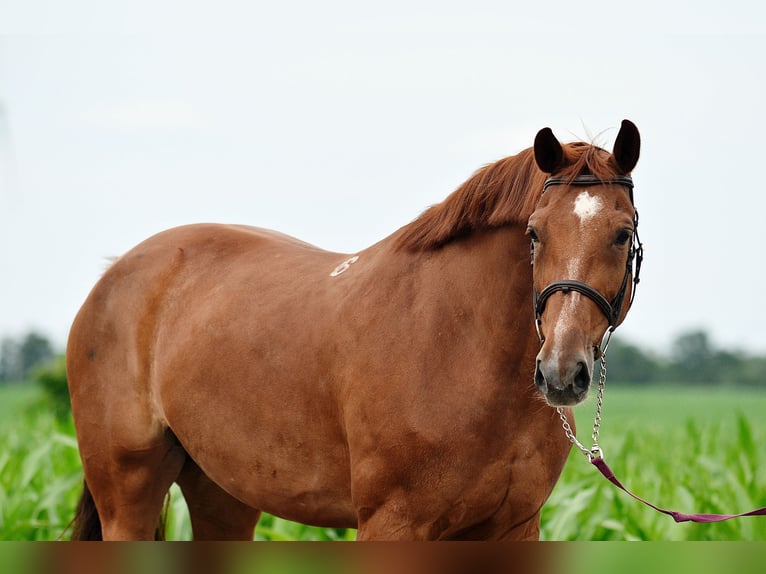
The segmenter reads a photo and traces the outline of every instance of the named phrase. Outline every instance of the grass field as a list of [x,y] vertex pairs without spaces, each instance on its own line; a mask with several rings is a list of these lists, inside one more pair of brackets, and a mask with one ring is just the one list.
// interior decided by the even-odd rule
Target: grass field
[[[686,512],[735,513],[766,505],[766,443],[766,389],[661,387],[640,389],[613,384],[606,393],[600,442],[610,466],[627,487],[658,505]],[[0,540],[55,540],[63,534],[79,494],[82,477],[71,422],[59,422],[38,407],[39,393],[33,386],[0,386]],[[543,510],[542,538],[548,540],[766,540],[766,517],[743,518],[710,525],[679,524],[639,503],[609,484],[577,450],[571,455],[563,476]],[[311,528],[267,516],[260,522],[256,538],[270,540],[333,540],[354,538],[353,530]],[[169,516],[168,539],[180,540],[191,538],[184,502],[175,488]],[[578,437],[588,445],[594,404],[587,403],[577,409]]]
[[[696,388],[668,386],[643,389],[614,385],[606,391],[600,441],[608,463],[622,483],[638,495],[661,507],[688,513],[739,513],[766,505],[766,421],[766,391],[730,387]],[[543,510],[543,538],[552,540],[766,540],[766,517],[746,517],[715,524],[676,524],[671,517],[658,513],[634,500],[605,480],[580,452],[575,450],[571,454],[561,479]],[[578,438],[589,447],[594,407],[592,402],[577,408]]]

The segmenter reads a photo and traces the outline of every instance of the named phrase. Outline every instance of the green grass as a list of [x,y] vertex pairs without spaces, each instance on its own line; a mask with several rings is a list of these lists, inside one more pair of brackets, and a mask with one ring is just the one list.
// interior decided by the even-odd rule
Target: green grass
[[71,518],[82,480],[79,457],[71,421],[60,422],[51,414],[38,412],[36,405],[40,400],[40,393],[30,386],[5,387],[0,394],[0,404],[4,404],[0,418],[0,540],[54,540],[58,538]]
[[[54,540],[67,537],[66,531],[81,491],[82,472],[71,419],[60,422],[46,407],[39,389],[31,383],[0,386],[0,540]],[[294,540],[317,541],[353,540],[354,530],[311,527],[263,514],[256,531],[256,540]],[[175,484],[171,489],[171,494],[165,534],[169,540],[191,540],[191,530],[187,509],[179,488]]]
[[40,398],[40,391],[35,385],[28,383],[8,383],[0,387],[0,428],[1,430],[6,422],[12,423],[21,412],[32,407],[35,402]]
[[[600,442],[610,466],[627,487],[660,506],[688,512],[735,513],[766,505],[766,424],[762,416],[766,409],[766,392],[736,388],[708,388],[658,387],[643,389],[611,384],[606,393]],[[82,476],[71,421],[60,422],[41,406],[39,391],[34,386],[0,386],[0,540],[56,540],[64,531],[79,495]],[[543,513],[542,539],[555,540],[766,540],[766,517],[750,517],[709,525],[679,524],[632,499],[602,478],[580,453],[574,451]],[[354,530],[312,528],[265,515],[259,524],[255,538],[265,540],[332,540],[353,538]],[[187,540],[191,536],[186,508],[177,488],[173,487],[168,526],[168,539]],[[592,403],[577,408],[578,436],[588,445],[593,413]]]
[[[642,389],[614,385],[606,391],[600,440],[607,462],[624,485],[638,495],[661,507],[688,513],[739,513],[766,505],[766,428],[762,413],[766,412],[766,392],[736,388],[707,388],[661,387]],[[579,451],[575,450],[542,514],[542,538],[551,540],[766,540],[766,517],[746,517],[715,524],[675,523],[671,517],[659,513],[631,498],[604,479]],[[585,404],[576,411],[580,440],[589,447],[594,405]]]

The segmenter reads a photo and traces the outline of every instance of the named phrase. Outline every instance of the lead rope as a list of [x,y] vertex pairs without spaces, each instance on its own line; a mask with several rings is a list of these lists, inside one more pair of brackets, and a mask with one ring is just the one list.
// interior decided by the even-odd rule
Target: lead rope
[[560,418],[565,434],[571,443],[576,446],[601,473],[606,479],[635,499],[659,512],[671,516],[678,523],[689,521],[699,523],[708,523],[724,521],[733,518],[749,516],[766,516],[766,507],[759,508],[748,512],[737,514],[707,514],[703,513],[689,514],[661,508],[636,495],[625,487],[616,477],[603,458],[604,454],[598,443],[601,423],[601,417],[607,372],[605,355],[611,335],[610,331],[600,351],[600,372],[597,395],[597,401],[592,434],[593,445],[589,450],[577,438],[562,408],[558,406],[556,410]]

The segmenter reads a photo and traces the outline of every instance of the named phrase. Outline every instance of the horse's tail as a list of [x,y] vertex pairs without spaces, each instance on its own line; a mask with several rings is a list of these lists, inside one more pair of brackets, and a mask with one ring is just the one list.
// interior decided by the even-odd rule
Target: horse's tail
[[87,541],[102,540],[102,531],[100,518],[89,488],[87,482],[83,481],[83,491],[76,509],[74,517],[71,523],[72,532],[71,541]]
[[[72,529],[71,541],[95,541],[102,540],[102,528],[100,518],[94,501],[86,481],[83,481],[83,491],[81,496],[73,519],[70,525]],[[169,492],[164,505],[157,528],[155,532],[155,540],[161,541],[165,539],[165,527],[167,514],[169,506]]]

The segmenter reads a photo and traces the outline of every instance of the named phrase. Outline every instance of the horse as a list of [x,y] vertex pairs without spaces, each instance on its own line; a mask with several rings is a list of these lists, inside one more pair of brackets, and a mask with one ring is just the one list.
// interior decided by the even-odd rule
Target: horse
[[91,291],[72,323],[66,357],[72,409],[84,474],[84,488],[73,523],[72,539],[154,540],[169,486],[177,482],[187,504],[194,540],[251,540],[261,512],[316,526],[357,528],[357,540],[538,540],[541,508],[558,479],[571,448],[555,406],[564,414],[587,397],[603,335],[623,321],[631,303],[631,238],[637,230],[630,175],[639,158],[640,136],[633,122],[623,120],[611,153],[589,142],[560,143],[548,127],[539,131],[532,147],[481,168],[450,195],[383,240],[354,254],[332,253],[276,231],[232,224],[194,224],[167,230],[150,237],[114,261]]

